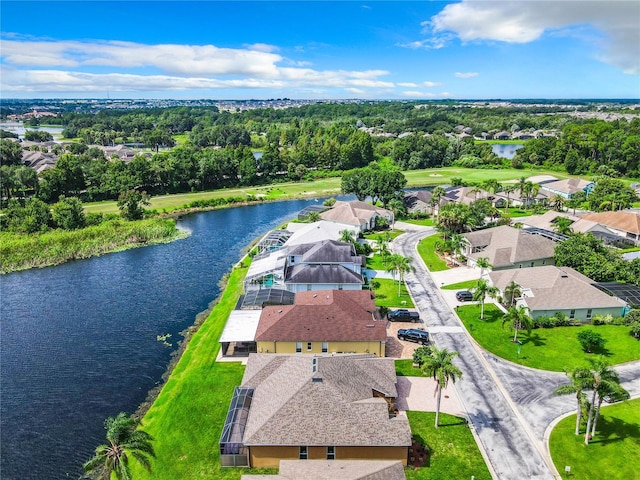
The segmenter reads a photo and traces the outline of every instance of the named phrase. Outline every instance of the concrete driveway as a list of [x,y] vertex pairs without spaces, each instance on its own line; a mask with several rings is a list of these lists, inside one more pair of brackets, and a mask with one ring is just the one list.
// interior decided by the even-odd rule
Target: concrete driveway
[[[415,411],[420,411],[435,412],[437,400],[436,396],[434,395],[436,383],[433,379],[425,377],[413,377],[397,376],[397,384],[398,396],[396,402],[397,408],[402,411],[410,410]],[[455,390],[452,385],[450,385],[442,391],[440,411],[446,413],[466,418],[466,414]]]

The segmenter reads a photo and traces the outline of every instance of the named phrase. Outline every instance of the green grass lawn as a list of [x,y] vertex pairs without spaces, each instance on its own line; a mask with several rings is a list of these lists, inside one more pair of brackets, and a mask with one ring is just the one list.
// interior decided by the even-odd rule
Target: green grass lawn
[[395,307],[402,308],[402,307],[413,308],[414,306],[413,302],[408,292],[404,283],[401,284],[400,291],[400,295],[398,295],[398,283],[391,279],[375,279],[380,283],[380,287],[375,290],[375,302],[377,306]]
[[382,258],[383,257],[377,254],[372,255],[374,256],[367,257],[366,262],[366,268],[373,270],[386,271],[387,267],[383,262]]
[[392,240],[405,232],[397,229],[392,229],[394,230],[376,231],[368,232],[363,234],[364,239],[377,241],[379,236],[384,236],[388,233]]
[[[575,422],[575,414],[560,421],[551,433],[549,448],[554,463],[559,472],[567,479],[583,480],[640,479],[640,399],[634,399],[602,408],[596,434],[588,446],[584,444],[583,435],[574,436]],[[570,477],[564,474],[565,466],[571,466]]]
[[421,468],[414,470],[410,468],[405,469],[407,480],[469,479],[473,476],[477,480],[488,480],[492,478],[479,449],[473,435],[464,419],[451,415],[440,413],[439,428],[434,427],[435,413],[429,412],[408,411],[407,414],[414,438],[419,438],[428,446],[431,453],[428,464]]
[[434,235],[430,235],[419,242],[418,247],[418,252],[428,269],[433,272],[438,271],[448,270],[448,268],[445,261],[438,256],[435,251],[435,243],[442,240],[442,236],[439,234]]
[[133,476],[136,480],[145,479],[163,480],[214,478],[219,479],[238,480],[243,473],[250,473],[247,469],[220,468],[218,443],[234,388],[240,384],[244,370],[240,363],[216,363],[215,360],[220,347],[218,341],[229,313],[234,307],[242,287],[242,281],[246,273],[246,267],[233,270],[223,295],[199,330],[192,338],[170,377],[143,420],[144,429],[155,438],[153,445],[156,453],[156,458],[152,460],[152,473],[147,473],[135,462]]
[[[312,196],[317,197],[338,195],[341,191],[341,177],[331,177],[308,182],[289,182],[270,185],[241,188],[224,189],[201,192],[194,192],[152,197],[149,208],[168,212],[179,209],[193,201],[235,196],[252,195],[264,196],[269,199],[286,199]],[[406,187],[429,186],[450,184],[452,178],[457,177],[471,183],[483,182],[489,179],[495,179],[501,182],[509,180],[516,180],[524,176],[548,174],[561,178],[570,178],[571,176],[564,173],[545,170],[532,170],[526,171],[515,169],[490,170],[450,167],[407,171],[403,172],[408,182]],[[86,212],[105,213],[119,213],[116,202],[112,201],[86,203],[84,207]]]
[[447,290],[464,290],[474,288],[477,286],[479,279],[474,279],[472,280],[464,281],[456,283],[445,285],[440,288]]
[[525,332],[519,332],[518,338],[522,343],[519,356],[517,345],[511,342],[514,332],[502,324],[503,313],[493,304],[485,304],[485,321],[480,321],[480,304],[459,306],[456,311],[467,329],[480,345],[492,353],[506,359],[529,367],[559,372],[577,365],[587,364],[586,359],[591,355],[583,352],[576,336],[582,329],[593,329],[607,339],[606,348],[602,353],[612,365],[640,359],[640,342],[629,334],[630,328],[625,326],[605,325],[595,326],[589,325],[570,327],[541,328],[532,330],[531,336]]
[[401,360],[395,360],[395,365],[396,375],[401,376],[423,376],[421,370],[413,366],[413,359],[403,359]]
[[411,224],[423,226],[435,226],[435,221],[431,218],[427,218],[425,219],[408,219],[398,220],[400,221]]

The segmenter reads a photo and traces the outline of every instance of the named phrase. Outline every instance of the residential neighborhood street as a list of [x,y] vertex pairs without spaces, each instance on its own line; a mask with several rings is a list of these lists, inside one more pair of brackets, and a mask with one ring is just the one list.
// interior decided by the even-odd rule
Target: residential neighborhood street
[[[501,479],[544,478],[559,478],[552,463],[545,444],[545,432],[551,423],[560,416],[573,411],[575,399],[571,396],[555,396],[551,393],[556,387],[567,382],[564,373],[542,371],[516,365],[495,356],[481,349],[461,326],[459,319],[454,315],[451,300],[446,301],[416,251],[419,240],[432,233],[434,229],[421,229],[403,234],[392,241],[392,249],[398,253],[414,259],[415,272],[406,275],[407,286],[435,345],[459,352],[456,363],[463,372],[463,379],[454,385],[496,477]],[[616,368],[620,375],[623,386],[635,397],[640,395],[640,362],[633,362]]]

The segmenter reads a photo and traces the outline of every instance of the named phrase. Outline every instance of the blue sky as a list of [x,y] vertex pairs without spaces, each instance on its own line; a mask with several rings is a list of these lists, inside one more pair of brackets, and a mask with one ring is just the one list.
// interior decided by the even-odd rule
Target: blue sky
[[2,0],[0,15],[0,93],[3,98],[187,98],[232,99],[305,98],[426,99],[567,98],[640,98],[640,3],[636,0],[552,0],[484,1],[480,0],[403,2],[361,1],[330,2],[124,1],[25,2]]

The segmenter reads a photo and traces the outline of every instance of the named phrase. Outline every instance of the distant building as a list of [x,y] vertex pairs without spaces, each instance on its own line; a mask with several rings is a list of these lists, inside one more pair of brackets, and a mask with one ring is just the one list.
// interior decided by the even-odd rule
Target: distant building
[[545,183],[541,185],[541,189],[545,190],[551,193],[552,195],[557,194],[567,199],[571,199],[573,195],[581,191],[588,195],[595,187],[595,182],[585,180],[578,178],[570,178],[572,179],[559,180],[555,182]]
[[341,201],[337,201],[331,209],[320,214],[320,217],[324,220],[355,226],[361,231],[366,231],[375,228],[377,217],[382,217],[386,219],[390,225],[393,223],[393,213],[389,210],[384,209],[365,202],[356,200],[351,202]]

